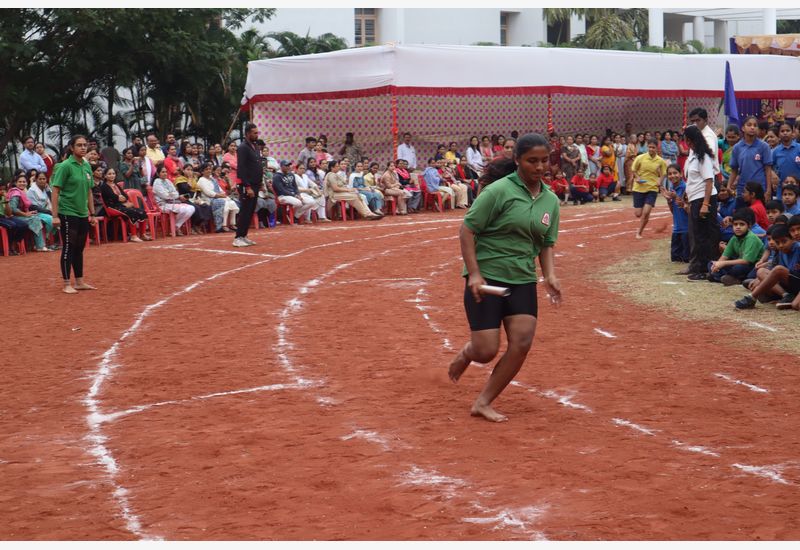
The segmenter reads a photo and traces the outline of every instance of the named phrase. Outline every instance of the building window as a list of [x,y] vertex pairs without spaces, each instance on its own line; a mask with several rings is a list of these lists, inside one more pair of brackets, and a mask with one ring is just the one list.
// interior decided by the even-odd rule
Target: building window
[[373,44],[377,42],[377,8],[355,8],[355,46],[363,46],[367,44]]
[[500,12],[500,45],[504,46],[508,45],[507,37],[508,29],[508,13],[504,12]]

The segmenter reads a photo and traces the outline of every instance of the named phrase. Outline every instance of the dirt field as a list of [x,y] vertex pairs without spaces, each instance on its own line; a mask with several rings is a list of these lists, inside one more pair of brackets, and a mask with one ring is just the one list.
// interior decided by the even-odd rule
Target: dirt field
[[0,539],[305,539],[524,540],[667,539],[800,539],[800,445],[797,355],[738,345],[707,323],[630,301],[592,276],[615,263],[623,275],[627,257],[647,251],[651,239],[664,238],[669,215],[661,203],[645,240],[632,239],[636,225],[627,203],[564,208],[556,260],[566,302],[555,310],[540,293],[540,320],[534,348],[516,381],[496,403],[511,420],[498,426],[469,416],[469,408],[489,372],[473,364],[456,386],[446,378],[447,363],[469,335],[463,309],[458,240],[459,212],[256,231],[257,246],[234,250],[228,236],[185,237],[140,244],[110,244],[87,251],[87,279],[101,289],[72,296],[61,294],[56,254],[0,259],[5,281],[5,341],[0,381]]

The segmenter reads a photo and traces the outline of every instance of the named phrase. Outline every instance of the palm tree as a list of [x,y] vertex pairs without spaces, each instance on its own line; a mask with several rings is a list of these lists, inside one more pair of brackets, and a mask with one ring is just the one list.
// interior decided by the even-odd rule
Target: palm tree
[[276,41],[279,45],[278,49],[274,52],[274,57],[278,57],[302,55],[320,53],[344,49],[348,47],[346,40],[331,33],[326,33],[316,37],[311,37],[309,33],[302,37],[290,31],[268,33],[267,37]]
[[641,8],[628,9],[608,8],[544,8],[544,15],[549,25],[568,21],[573,14],[583,18],[587,24],[587,29],[582,46],[594,49],[610,49],[617,43],[629,42],[634,39],[641,44],[646,44],[648,36],[648,14],[647,9]]

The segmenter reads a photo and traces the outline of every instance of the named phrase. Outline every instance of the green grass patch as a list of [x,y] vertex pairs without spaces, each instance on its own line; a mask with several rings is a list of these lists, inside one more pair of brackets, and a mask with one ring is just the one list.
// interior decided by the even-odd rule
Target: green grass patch
[[717,324],[722,331],[735,336],[745,333],[756,338],[731,338],[731,344],[751,347],[755,340],[768,349],[779,349],[800,356],[800,341],[798,337],[800,326],[800,312],[792,310],[779,311],[772,305],[759,303],[754,310],[739,311],[734,308],[733,303],[747,292],[741,285],[725,287],[721,284],[706,282],[692,282],[674,272],[682,270],[686,265],[669,261],[670,239],[652,240],[649,251],[629,256],[622,266],[616,264],[609,266],[597,273],[596,278],[606,284],[610,290],[625,297],[634,302],[657,307],[680,319],[691,319]]

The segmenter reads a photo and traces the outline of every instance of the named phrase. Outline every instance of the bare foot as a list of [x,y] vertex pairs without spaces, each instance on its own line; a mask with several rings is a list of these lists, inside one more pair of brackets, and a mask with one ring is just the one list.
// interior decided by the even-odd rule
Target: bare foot
[[467,368],[471,362],[464,357],[463,348],[453,360],[449,366],[448,375],[452,382],[456,383]]
[[86,283],[82,283],[78,284],[76,283],[74,287],[75,290],[94,290],[97,288],[93,286]]
[[76,294],[77,292],[77,290],[70,285],[65,285],[63,288],[63,292],[69,294]]
[[637,232],[636,235],[636,239],[642,239],[643,237],[643,235],[641,233]]
[[493,422],[504,422],[508,420],[508,418],[494,410],[491,406],[487,405],[480,405],[476,403],[473,406],[471,410],[471,416],[482,416],[487,420]]

